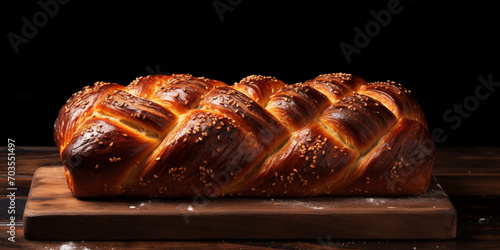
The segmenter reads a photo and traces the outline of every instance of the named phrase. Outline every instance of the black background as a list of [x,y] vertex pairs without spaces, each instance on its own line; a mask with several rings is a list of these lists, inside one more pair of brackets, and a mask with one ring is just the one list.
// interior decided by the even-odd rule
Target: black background
[[[369,81],[394,80],[409,88],[424,109],[431,131],[442,128],[447,139],[437,145],[478,146],[499,146],[498,117],[500,87],[470,111],[467,118],[461,118],[461,123],[446,121],[443,116],[447,110],[474,98],[476,88],[480,83],[478,76],[500,83],[499,8],[495,2],[455,2],[404,0],[399,1],[401,12],[392,16],[387,26],[379,29],[359,54],[353,54],[349,64],[338,45],[343,41],[354,46],[355,26],[364,31],[366,25],[376,19],[369,12],[385,10],[390,1],[350,1],[344,4],[333,1],[290,1],[211,0],[207,1],[139,1],[71,1],[61,4],[53,17],[38,20],[44,22],[26,44],[19,44],[17,54],[8,38],[10,34],[22,35],[23,17],[30,20],[44,9],[35,1],[9,1],[3,3],[2,14],[3,103],[2,121],[6,122],[5,137],[15,139],[17,145],[53,145],[52,130],[59,109],[74,92],[97,81],[115,82],[126,85],[137,77],[154,73],[188,73],[220,80],[231,84],[250,74],[272,75],[288,83],[304,81],[323,73],[346,72],[361,76]],[[229,10],[215,10],[214,1],[221,8],[229,6]]]

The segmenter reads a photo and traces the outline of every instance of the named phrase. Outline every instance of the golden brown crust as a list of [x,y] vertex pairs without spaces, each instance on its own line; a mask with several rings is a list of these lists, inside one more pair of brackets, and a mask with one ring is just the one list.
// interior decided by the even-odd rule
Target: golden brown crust
[[205,94],[211,89],[215,87],[220,87],[227,86],[225,83],[215,80],[208,79],[203,77],[194,77],[190,75],[182,74],[174,74],[169,76],[161,75],[157,75],[138,78],[127,87],[128,91],[132,94],[154,101],[170,110],[178,115],[185,113],[190,110],[197,107],[203,96]]
[[266,148],[266,150],[272,150],[283,137],[288,136],[288,131],[275,117],[264,108],[259,105],[254,101],[242,93],[226,86],[214,89],[207,94],[201,104],[204,110],[216,110],[229,117],[240,126],[245,128],[247,135],[256,138],[261,146]]
[[366,84],[366,81],[359,77],[344,73],[331,73],[329,74],[324,74],[320,75],[314,79],[306,81],[305,84],[309,85],[316,89],[325,95],[334,103],[342,98],[342,97],[351,95],[356,92],[361,85]]
[[102,116],[113,117],[119,120],[126,125],[132,127],[137,128],[143,132],[146,136],[162,137],[177,123],[177,116],[168,110],[157,104],[147,99],[137,97],[121,90],[116,90],[111,93],[107,93],[103,99],[95,105],[95,109],[98,110],[96,115]]
[[329,190],[332,195],[377,195],[381,194],[394,196],[401,195],[416,195],[423,194],[428,187],[435,155],[435,145],[430,135],[425,127],[418,122],[403,118],[384,136],[380,140],[374,148],[358,160],[355,172],[340,186],[335,189]]
[[288,142],[277,152],[268,157],[253,180],[249,181],[248,189],[244,191],[243,195],[254,196],[302,197],[324,195],[323,191],[324,187],[333,181],[328,181],[338,176],[351,164],[357,159],[359,153],[347,147],[318,123],[313,123],[294,133]]
[[138,78],[126,87],[120,85],[99,82],[74,94],[62,108],[54,126],[54,137],[64,164],[69,187],[77,197],[185,197],[202,196],[207,197],[230,196],[305,197],[327,195],[417,195],[425,192],[429,183],[435,152],[435,147],[427,128],[425,117],[419,105],[407,89],[393,82],[366,82],[362,78],[342,73],[321,75],[303,83],[288,85],[275,78],[255,75],[247,77],[231,87],[220,81],[185,74],[157,75]]
[[265,107],[271,95],[275,93],[285,86],[285,83],[273,77],[258,75],[252,75],[242,79],[239,83],[235,83],[233,87],[235,89],[246,95],[256,102],[260,105]]
[[328,98],[312,87],[298,83],[293,85],[289,85],[281,89],[275,94],[271,98],[266,107],[269,111],[273,114],[292,131],[298,130],[298,129],[303,127],[318,117],[325,108],[331,104]]
[[363,85],[360,89],[359,94],[367,95],[379,100],[382,103],[395,114],[397,118],[403,117],[420,122],[422,124],[427,127],[426,119],[417,101],[410,95],[411,91],[405,88],[401,84],[397,84],[391,80],[386,82],[374,82]]
[[70,141],[72,136],[78,129],[81,123],[83,123],[89,116],[93,114],[95,105],[100,101],[104,94],[117,90],[123,89],[124,87],[120,85],[101,82],[97,82],[92,86],[88,86],[73,95],[61,109],[54,125],[54,139],[60,150]]
[[151,150],[155,149],[159,142],[157,139],[145,136],[133,129],[131,129],[110,118],[97,118],[86,120],[61,153],[61,157],[67,173],[68,181],[73,192],[78,197],[94,197],[109,196],[109,192],[113,190],[118,190],[123,183],[125,179],[135,165],[137,160],[146,157]]
[[383,135],[396,123],[396,117],[378,101],[370,97],[356,94],[344,97],[334,105],[325,110],[320,118],[321,122],[333,131],[348,145],[357,149],[363,154]]

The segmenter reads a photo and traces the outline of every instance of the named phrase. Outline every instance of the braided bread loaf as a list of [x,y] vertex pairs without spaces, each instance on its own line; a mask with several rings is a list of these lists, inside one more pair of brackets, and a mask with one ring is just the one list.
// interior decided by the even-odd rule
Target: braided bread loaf
[[349,73],[323,74],[303,83],[287,85],[276,78],[252,75],[231,86],[219,81],[184,74],[156,75],[138,78],[128,86],[99,82],[74,94],[62,108],[54,126],[54,137],[62,158],[69,187],[76,197],[193,197],[199,195],[207,197],[234,196],[306,197],[328,195],[368,196],[383,195],[417,195],[425,192],[429,184],[435,153],[435,146],[428,131],[426,121],[421,108],[407,89],[393,82],[367,82]]

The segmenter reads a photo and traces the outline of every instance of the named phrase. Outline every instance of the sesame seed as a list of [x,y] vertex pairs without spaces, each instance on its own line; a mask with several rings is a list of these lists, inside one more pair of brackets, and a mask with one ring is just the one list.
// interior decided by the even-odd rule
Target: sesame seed
[[95,169],[98,169],[99,167],[100,166],[96,164],[95,167]]
[[158,157],[157,156],[156,161],[158,161],[162,158]]
[[158,178],[158,175],[153,175],[154,178]]
[[112,147],[114,143],[112,142],[108,145],[111,147]]
[[129,136],[125,133],[121,134],[125,137],[127,137]]

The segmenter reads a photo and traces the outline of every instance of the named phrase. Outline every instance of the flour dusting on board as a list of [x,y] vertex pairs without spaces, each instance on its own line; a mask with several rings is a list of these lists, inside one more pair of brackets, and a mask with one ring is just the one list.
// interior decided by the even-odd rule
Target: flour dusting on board
[[324,205],[318,202],[312,201],[304,201],[294,200],[290,200],[282,203],[285,204],[290,203],[287,205],[291,205],[293,207],[303,207],[316,210],[321,210],[325,208]]

